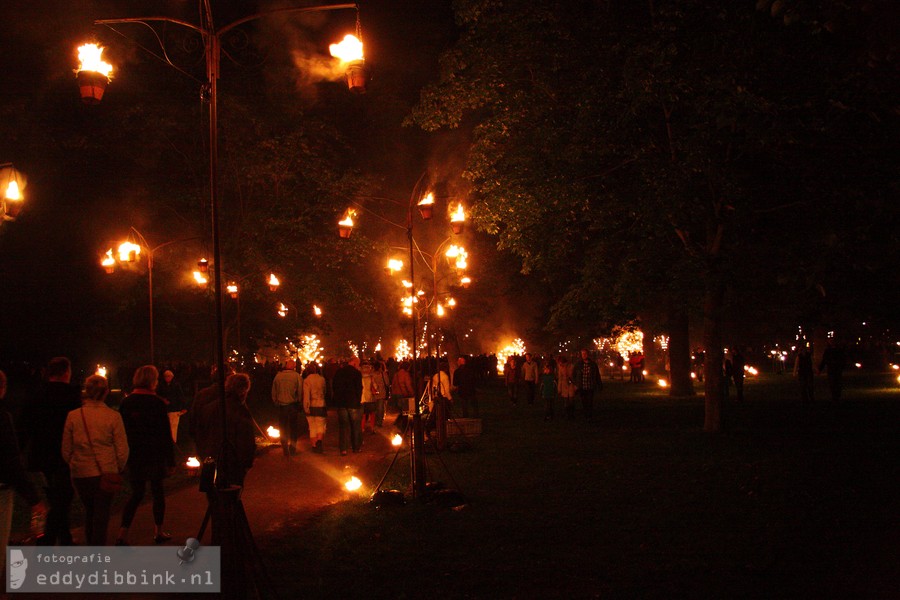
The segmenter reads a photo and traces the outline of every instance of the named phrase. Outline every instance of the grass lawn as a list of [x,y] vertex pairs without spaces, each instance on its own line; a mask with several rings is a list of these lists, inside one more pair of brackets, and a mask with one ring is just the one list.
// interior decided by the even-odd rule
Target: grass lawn
[[[845,404],[830,406],[822,381],[818,404],[804,412],[798,405],[798,392],[789,376],[767,375],[747,382],[745,404],[727,407],[728,431],[714,435],[702,432],[703,398],[671,399],[651,383],[608,382],[599,399],[595,424],[558,418],[545,423],[542,405],[510,407],[499,383],[480,392],[484,431],[467,451],[428,455],[430,479],[459,487],[469,502],[456,510],[412,501],[405,506],[375,509],[363,497],[333,505],[258,542],[275,587],[283,598],[529,598],[648,597],[679,598],[900,598],[900,388],[885,375],[855,374],[848,378]],[[408,488],[408,462],[403,456],[383,487]]]

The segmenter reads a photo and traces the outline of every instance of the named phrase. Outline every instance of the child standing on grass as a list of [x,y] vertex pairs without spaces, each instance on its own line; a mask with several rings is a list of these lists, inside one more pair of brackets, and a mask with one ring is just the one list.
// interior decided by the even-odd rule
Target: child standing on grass
[[541,396],[545,402],[546,409],[545,412],[545,421],[550,421],[553,417],[553,405],[557,395],[557,385],[556,380],[552,373],[551,365],[546,365],[540,378],[539,387]]

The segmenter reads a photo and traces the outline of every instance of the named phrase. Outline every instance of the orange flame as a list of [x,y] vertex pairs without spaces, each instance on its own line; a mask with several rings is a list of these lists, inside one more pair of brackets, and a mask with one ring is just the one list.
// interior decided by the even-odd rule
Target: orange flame
[[434,198],[433,193],[429,192],[426,196],[421,199],[417,204],[419,206],[425,206],[434,204]]
[[113,251],[110,247],[107,251],[104,258],[101,261],[101,265],[108,270],[113,269],[115,265],[115,259],[113,255]]
[[321,316],[322,314],[322,309],[316,305],[313,306],[314,314],[317,316]]
[[119,257],[119,261],[124,262],[133,262],[140,256],[141,250],[141,246],[128,241],[127,241],[120,244],[117,250]]
[[351,34],[347,34],[342,41],[336,44],[331,44],[329,47],[330,54],[346,64],[354,61],[363,60],[363,44],[358,38]]
[[78,71],[95,71],[107,77],[110,77],[112,69],[111,65],[101,60],[103,48],[95,44],[86,44],[78,47],[78,55],[80,63]]
[[456,210],[451,218],[451,222],[464,222],[466,217],[462,203],[460,203]]
[[285,317],[288,311],[288,307],[284,304],[280,302],[279,308],[277,312],[280,317]]
[[353,209],[348,209],[344,217],[338,224],[339,226],[348,227],[354,227],[354,222],[353,220],[356,215],[356,211]]
[[276,287],[280,285],[280,280],[276,277],[274,273],[271,273],[269,278],[268,281],[268,285],[271,287]]
[[197,457],[190,456],[187,460],[185,464],[186,467],[191,468],[199,468],[201,464]]
[[20,193],[18,182],[14,180],[10,180],[7,188],[5,196],[7,200],[17,201],[22,199],[21,192]]
[[206,277],[199,271],[193,271],[193,276],[197,284],[202,285],[206,285],[209,281],[207,277]]
[[267,429],[267,435],[271,438],[276,439],[280,438],[280,433],[279,429],[278,429],[273,426],[269,426]]

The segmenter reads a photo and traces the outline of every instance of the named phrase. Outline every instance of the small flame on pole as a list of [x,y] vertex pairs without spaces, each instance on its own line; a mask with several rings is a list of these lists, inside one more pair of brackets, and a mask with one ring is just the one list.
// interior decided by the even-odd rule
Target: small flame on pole
[[316,305],[313,305],[313,309],[315,316],[322,316],[322,309]]
[[141,246],[128,241],[127,241],[120,244],[117,250],[118,256],[118,260],[121,262],[135,262],[141,253]]
[[207,285],[209,280],[204,274],[199,271],[195,270],[193,274],[194,279],[197,284],[203,286]]
[[276,291],[280,285],[280,281],[273,272],[272,274],[271,272],[268,282],[269,287],[272,292]]
[[101,264],[104,268],[107,273],[114,273],[116,261],[113,255],[113,251],[110,247],[107,251],[104,257],[101,261]]

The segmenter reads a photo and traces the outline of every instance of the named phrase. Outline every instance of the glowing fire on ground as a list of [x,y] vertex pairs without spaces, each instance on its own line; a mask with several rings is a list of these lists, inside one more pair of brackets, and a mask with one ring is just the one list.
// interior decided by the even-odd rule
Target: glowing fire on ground
[[96,369],[95,374],[106,378],[108,370],[107,367],[98,364]]
[[361,481],[357,476],[352,476],[345,482],[344,486],[346,490],[351,492],[359,490],[363,486]]
[[278,429],[273,426],[269,426],[267,429],[267,434],[270,438],[275,439],[281,438],[280,437],[280,433],[279,429]]
[[201,464],[197,457],[190,456],[187,460],[185,464],[186,467],[191,468],[198,468],[202,465]]
[[392,441],[391,442],[394,447],[398,447],[402,445],[403,441],[403,437],[398,433],[392,437]]

